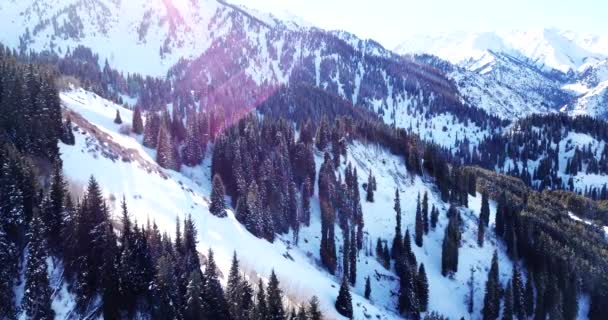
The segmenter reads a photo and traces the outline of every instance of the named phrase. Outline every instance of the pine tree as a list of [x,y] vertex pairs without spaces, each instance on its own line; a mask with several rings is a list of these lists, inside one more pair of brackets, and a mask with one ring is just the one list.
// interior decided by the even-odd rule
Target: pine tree
[[341,285],[336,301],[335,305],[336,309],[342,316],[352,319],[353,317],[353,311],[351,294],[350,293],[347,279],[344,278]]
[[185,305],[184,316],[184,320],[196,320],[205,318],[205,313],[203,305],[204,305],[202,289],[204,285],[199,272],[194,271],[190,273],[189,281],[187,287],[186,295],[184,298]]
[[513,313],[517,318],[519,320],[524,320],[526,312],[525,311],[525,306],[524,285],[517,264],[514,264],[513,270],[512,281],[513,306]]
[[421,312],[425,312],[428,310],[429,294],[429,290],[428,281],[423,263],[421,263],[418,272],[417,279],[416,277],[417,294],[419,302]]
[[482,192],[482,199],[480,213],[480,220],[483,221],[485,227],[489,226],[489,220],[490,212],[489,205],[488,196],[486,192]]
[[510,283],[508,283],[505,291],[504,300],[504,306],[502,315],[502,319],[505,320],[513,320],[514,311],[513,308],[513,298],[512,287]]
[[423,243],[424,225],[423,219],[422,217],[420,199],[420,195],[418,195],[416,212],[415,219],[415,243],[418,247],[422,247]]
[[370,169],[369,177],[368,175],[368,181],[366,189],[367,192],[366,199],[367,202],[374,202],[374,190],[373,186],[374,182],[373,180],[373,176]]
[[49,286],[49,280],[47,272],[47,264],[46,262],[48,249],[43,236],[45,232],[42,220],[36,214],[31,223],[31,229],[28,235],[29,240],[28,249],[29,253],[26,268],[26,283],[23,300],[23,307],[28,317],[32,319],[54,319],[55,314],[51,306],[51,290]]
[[259,320],[264,320],[268,319],[268,313],[267,300],[265,292],[264,285],[261,279],[259,279],[258,285],[258,289],[256,297],[256,303],[254,313],[254,319]]
[[222,287],[219,281],[219,277],[214,259],[213,251],[210,248],[208,252],[208,257],[205,269],[203,288],[202,292],[203,302],[203,313],[207,319],[216,319],[220,320],[225,319],[230,319],[230,316],[227,304]]
[[468,288],[469,290],[467,294],[467,310],[470,315],[472,315],[474,311],[475,291],[475,280],[474,276],[475,270],[473,266],[471,266],[470,271],[470,276],[468,281],[467,282]]
[[478,222],[477,242],[477,243],[479,247],[483,247],[485,234],[485,224],[481,216]]
[[122,121],[119,110],[117,108],[116,113],[116,115],[114,121],[115,124],[120,124],[118,125],[122,124]]
[[60,164],[54,164],[49,197],[50,206],[43,211],[44,216],[43,221],[46,226],[48,243],[50,253],[59,254],[59,248],[63,240],[62,237],[62,232],[64,228],[65,214],[65,208],[64,204],[66,197],[66,185]]
[[532,278],[530,273],[526,280],[524,293],[525,309],[525,315],[528,316],[532,316],[534,313],[534,291]]
[[138,134],[138,135],[143,133],[144,131],[144,127],[141,113],[141,109],[138,105],[134,109],[132,123],[132,129],[133,133]]
[[172,143],[171,138],[165,126],[166,125],[161,125],[158,132],[157,153],[156,160],[159,165],[164,168],[169,169],[178,169],[176,163],[174,156],[173,147]]
[[307,312],[309,320],[323,320],[322,314],[320,310],[318,297],[314,296],[310,299],[308,310]]
[[228,304],[229,311],[232,319],[240,319],[240,317],[242,306],[241,304],[242,300],[242,280],[240,274],[239,266],[239,262],[237,258],[236,252],[234,252],[226,287],[226,300]]
[[304,181],[304,183],[302,187],[302,209],[301,222],[308,226],[310,225],[310,205],[311,189],[312,187],[310,179],[307,176]]
[[504,236],[505,230],[505,214],[506,216],[508,210],[506,201],[506,196],[504,192],[503,192],[500,197],[497,206],[495,221],[496,227],[496,232],[497,236],[501,237]]
[[364,292],[364,297],[369,300],[370,300],[371,296],[371,289],[370,276],[366,277],[366,280]]
[[357,245],[356,241],[354,241],[356,234],[355,236],[355,232],[354,225],[351,229],[351,238],[349,254],[349,264],[350,262],[349,271],[349,277],[350,283],[354,286],[356,282],[357,272]]
[[391,253],[392,257],[396,260],[400,260],[402,258],[403,250],[402,236],[401,225],[401,212],[399,192],[396,188],[395,193],[394,208],[396,217],[395,234],[392,245],[391,249]]
[[424,229],[424,233],[428,235],[429,229],[429,212],[428,199],[428,195],[426,191],[425,191],[422,202],[422,217]]
[[500,288],[499,277],[498,260],[496,251],[495,251],[492,259],[490,271],[489,271],[485,289],[484,303],[482,311],[482,315],[484,320],[494,320],[498,318],[500,310]]
[[447,212],[453,212],[450,216],[448,225],[445,230],[445,233],[442,245],[442,275],[447,276],[457,272],[458,266],[458,254],[460,239],[460,230],[458,226],[458,217],[456,213],[456,209],[452,208]]
[[401,272],[400,277],[399,306],[398,304],[400,312],[410,318],[415,319],[419,319],[420,307],[417,292],[416,273],[415,266],[410,266],[407,262],[405,266]]
[[227,217],[225,201],[224,199],[225,195],[225,191],[222,179],[218,174],[215,174],[213,180],[210,209],[209,207],[210,213],[217,217]]
[[438,221],[439,211],[433,204],[433,206],[431,210],[431,228],[434,229],[435,229]]
[[279,286],[279,282],[274,270],[272,270],[268,285],[267,296],[268,316],[268,320],[285,320],[285,313],[283,305],[283,295],[281,290]]

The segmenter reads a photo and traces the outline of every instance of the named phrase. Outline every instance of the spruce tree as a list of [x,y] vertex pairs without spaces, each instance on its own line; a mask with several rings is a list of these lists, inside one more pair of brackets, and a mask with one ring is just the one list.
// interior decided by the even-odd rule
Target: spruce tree
[[406,316],[413,319],[419,319],[420,307],[417,292],[416,273],[415,266],[411,266],[407,262],[400,275],[399,303],[398,307],[400,312]]
[[211,203],[209,209],[210,213],[217,217],[226,217],[227,215],[226,211],[225,198],[224,200],[225,195],[225,191],[222,179],[218,174],[215,174],[213,178],[213,182],[211,196]]
[[526,279],[524,295],[525,307],[525,315],[528,316],[532,316],[534,313],[534,291],[532,277],[530,273]]
[[402,224],[401,219],[401,212],[399,192],[396,188],[395,193],[394,207],[396,219],[395,232],[391,249],[391,254],[394,259],[398,261],[402,258],[403,250],[402,236],[401,225]]
[[358,254],[356,241],[354,241],[356,234],[355,236],[355,232],[354,225],[351,229],[351,237],[349,253],[349,278],[351,285],[355,286],[357,275],[357,252]]
[[344,278],[341,285],[336,301],[335,306],[336,310],[343,316],[352,319],[353,317],[353,311],[351,294],[350,293],[347,279]]
[[511,283],[508,283],[505,291],[504,298],[504,305],[503,309],[502,318],[504,320],[513,320],[514,311],[513,308],[513,295]]
[[134,109],[132,123],[132,129],[133,133],[138,134],[138,135],[143,133],[144,131],[144,127],[141,113],[141,109],[138,105]]
[[208,257],[205,269],[203,288],[202,292],[203,302],[203,313],[207,319],[216,319],[220,320],[225,319],[230,319],[230,315],[228,309],[228,305],[226,301],[222,287],[219,281],[219,277],[214,259],[213,251],[210,248],[208,252]]
[[261,279],[259,279],[258,286],[258,290],[256,296],[256,303],[254,311],[254,319],[261,319],[265,320],[268,319],[268,312],[267,301],[264,284],[263,283]]
[[433,206],[431,210],[431,228],[434,229],[435,229],[438,221],[439,211],[433,204]]
[[460,238],[460,230],[458,226],[458,217],[454,208],[450,208],[449,212],[453,212],[450,216],[448,225],[445,230],[445,233],[442,245],[442,275],[447,276],[457,272],[458,266],[458,254]]
[[46,226],[48,243],[50,253],[57,254],[59,253],[59,248],[63,240],[62,237],[62,232],[64,228],[65,214],[65,207],[64,203],[66,198],[66,184],[63,175],[61,165],[55,164],[53,168],[49,198],[50,198],[50,206],[43,211],[44,218],[43,221]]
[[478,222],[477,242],[477,243],[479,247],[483,247],[485,234],[485,224],[481,216]]
[[490,212],[489,205],[488,196],[486,192],[483,192],[482,195],[481,207],[480,212],[480,220],[483,221],[485,227],[489,226],[489,220]]
[[115,124],[120,124],[118,125],[122,124],[122,120],[120,114],[120,112],[117,108],[116,113],[116,115],[114,121]]
[[506,216],[508,210],[506,201],[506,196],[504,192],[503,192],[500,197],[497,206],[495,222],[496,233],[498,237],[503,237],[505,232],[505,214]]
[[423,243],[424,228],[424,224],[422,216],[420,200],[420,195],[418,195],[416,211],[415,220],[415,242],[418,247],[422,247]]
[[426,191],[425,191],[422,202],[422,217],[424,229],[424,233],[428,235],[429,229],[429,216],[428,195]]
[[307,312],[309,320],[321,320],[323,319],[321,311],[320,310],[318,297],[314,296],[310,300]]
[[279,281],[273,269],[272,271],[269,280],[267,292],[268,320],[285,320],[285,313],[283,305],[283,295],[282,291],[279,286]]
[[370,278],[368,275],[366,278],[364,293],[364,297],[369,300],[371,297],[371,287]]
[[524,320],[526,312],[525,310],[525,306],[524,285],[522,279],[521,274],[518,267],[516,263],[515,263],[513,268],[512,283],[513,307],[513,313],[517,318],[519,320]]
[[484,303],[482,311],[482,318],[485,320],[494,320],[498,318],[500,310],[500,288],[499,277],[498,258],[495,250],[492,260],[490,270],[488,274],[488,279],[486,283],[485,290]]
[[429,294],[429,289],[428,280],[426,274],[425,268],[423,263],[421,263],[418,272],[417,279],[416,277],[417,294],[419,302],[421,312],[425,312],[428,310]]
[[199,272],[194,271],[190,273],[189,281],[187,287],[186,295],[184,298],[185,303],[184,318],[186,320],[192,320],[205,319],[206,314],[203,306],[205,303],[202,298],[203,294],[202,289],[204,285]]
[[374,202],[374,190],[373,186],[374,182],[373,180],[373,176],[370,169],[369,177],[368,175],[368,181],[366,189],[367,193],[366,196],[366,201],[369,202]]
[[237,258],[236,252],[234,252],[228,277],[226,288],[226,299],[228,303],[230,312],[233,319],[237,313],[239,306],[241,278],[239,268],[239,262]]
[[55,314],[51,306],[51,290],[49,286],[49,280],[47,272],[47,265],[46,261],[48,254],[48,249],[43,236],[45,233],[43,223],[39,216],[35,215],[31,223],[30,231],[28,234],[29,241],[28,248],[29,253],[26,266],[26,273],[25,277],[26,281],[25,289],[23,299],[23,307],[28,317],[32,319],[54,319]]

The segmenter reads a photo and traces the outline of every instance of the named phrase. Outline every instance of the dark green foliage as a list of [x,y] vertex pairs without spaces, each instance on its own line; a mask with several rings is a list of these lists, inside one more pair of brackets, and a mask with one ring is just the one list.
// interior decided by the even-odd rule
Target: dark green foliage
[[230,316],[227,303],[224,294],[222,287],[219,281],[219,276],[217,272],[217,268],[211,248],[208,252],[207,262],[205,266],[204,281],[202,293],[203,298],[203,313],[207,319],[216,319],[220,320],[225,319],[230,319]]
[[409,263],[405,263],[401,270],[400,279],[399,300],[398,307],[401,314],[413,319],[419,319],[420,315],[420,303],[418,297],[417,277],[415,265],[410,265]]
[[488,196],[486,192],[482,192],[482,199],[480,213],[480,219],[484,224],[485,228],[489,225],[489,220],[490,212],[489,205]]
[[185,302],[184,319],[187,320],[193,320],[204,319],[206,314],[203,306],[205,303],[202,298],[204,293],[202,292],[204,284],[201,278],[200,272],[193,271],[190,275],[188,284],[186,294],[184,298]]
[[211,203],[209,208],[209,212],[217,217],[226,217],[227,215],[226,210],[226,206],[224,198],[225,196],[225,191],[224,187],[223,182],[220,176],[216,174],[213,178],[212,190],[211,195]]
[[513,307],[513,313],[517,319],[521,320],[525,318],[526,313],[525,306],[524,284],[522,280],[522,277],[517,264],[514,264],[511,285],[512,283]]
[[322,320],[323,318],[321,311],[320,312],[319,302],[318,298],[314,295],[309,302],[309,306],[307,312],[309,319],[310,320]]
[[422,202],[422,217],[424,229],[424,233],[428,235],[429,229],[429,212],[428,199],[428,195],[426,191],[425,191]]
[[369,276],[367,277],[366,278],[364,293],[364,297],[369,300],[371,297],[371,287],[370,278]]
[[505,291],[504,298],[504,306],[502,314],[502,319],[505,320],[513,320],[514,313],[513,306],[513,296],[512,287],[510,283],[508,283]]
[[144,127],[142,118],[141,109],[139,106],[135,106],[133,113],[132,124],[132,129],[133,133],[138,134],[138,135],[143,133],[144,131]]
[[401,221],[401,212],[399,192],[397,188],[395,191],[395,200],[394,207],[396,219],[395,230],[395,234],[392,245],[391,250],[391,254],[394,260],[400,260],[403,254],[403,247],[401,226],[402,222]]
[[526,280],[524,295],[524,297],[525,315],[530,316],[534,314],[534,291],[533,282],[531,276],[528,276]]
[[483,219],[480,216],[480,219],[478,221],[477,241],[477,243],[479,247],[483,247],[485,235],[485,227],[486,225]]
[[484,320],[494,320],[498,318],[500,310],[500,294],[501,290],[500,286],[499,277],[498,260],[497,253],[495,252],[492,259],[491,266],[490,270],[488,274],[488,279],[486,283],[485,290],[484,303],[482,311],[482,316]]
[[433,204],[431,211],[431,228],[434,229],[435,229],[438,221],[439,211]]
[[350,293],[347,279],[344,278],[340,287],[338,295],[336,300],[335,307],[338,312],[345,317],[352,319],[353,317],[353,311],[351,294]]
[[44,225],[40,217],[36,216],[32,219],[31,229],[28,235],[29,240],[28,249],[29,253],[26,268],[26,272],[25,276],[26,282],[25,291],[22,304],[27,316],[32,319],[36,319],[47,320],[54,319],[55,314],[51,306],[51,290],[48,277],[46,259],[48,255],[48,250],[44,236],[46,234]]
[[442,275],[447,276],[457,272],[458,268],[458,253],[461,237],[459,225],[458,211],[453,207],[451,207],[448,212],[449,220],[448,226],[446,227],[442,246]]
[[371,172],[372,171],[370,171],[366,188],[367,193],[366,196],[366,201],[369,202],[374,202],[374,178]]
[[269,280],[267,292],[267,297],[268,317],[265,319],[272,320],[281,320],[285,319],[285,313],[283,303],[283,295],[282,291],[279,286],[279,281],[273,269],[271,273]]
[[119,110],[117,108],[116,113],[116,115],[114,121],[114,123],[119,125],[123,123],[122,119],[121,118]]
[[421,210],[420,197],[420,195],[418,195],[416,211],[415,220],[415,242],[418,247],[422,247],[423,243],[424,227],[424,223]]
[[428,310],[429,296],[429,287],[425,269],[423,263],[421,263],[418,272],[416,279],[417,296],[419,301],[420,309],[421,312],[425,312]]

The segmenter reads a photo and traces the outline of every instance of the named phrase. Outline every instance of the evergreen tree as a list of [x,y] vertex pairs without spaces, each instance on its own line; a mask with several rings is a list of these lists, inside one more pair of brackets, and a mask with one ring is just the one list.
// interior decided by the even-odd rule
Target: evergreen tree
[[228,307],[221,284],[220,283],[216,265],[214,259],[213,252],[210,248],[208,252],[208,257],[205,269],[203,288],[202,292],[203,302],[203,313],[207,319],[216,319],[220,320],[225,319],[230,319]]
[[428,235],[429,229],[429,212],[428,199],[428,195],[426,191],[425,191],[422,202],[422,217],[424,229],[424,233]]
[[423,263],[421,263],[418,272],[417,279],[416,277],[417,294],[419,302],[421,312],[425,312],[428,310],[429,294],[429,290],[428,281]]
[[268,315],[267,320],[285,320],[285,313],[283,305],[283,295],[281,290],[279,286],[279,281],[273,269],[268,283],[267,297]]
[[469,279],[467,283],[469,290],[467,296],[467,309],[468,313],[472,315],[474,310],[475,292],[475,280],[474,276],[475,270],[473,266],[471,266],[470,271],[470,275]]
[[336,301],[335,305],[336,309],[342,316],[352,319],[353,317],[353,311],[351,294],[350,293],[347,279],[344,278],[341,285]]
[[312,194],[311,189],[312,187],[310,179],[307,177],[304,181],[304,183],[302,187],[302,199],[301,203],[302,205],[302,209],[301,222],[308,226],[310,225],[310,198]]
[[370,278],[368,275],[366,278],[364,293],[364,297],[369,300],[371,297],[371,287]]
[[401,271],[400,278],[399,304],[398,306],[400,312],[410,318],[415,319],[419,319],[420,307],[417,292],[416,271],[414,266],[409,265],[407,262]]
[[517,318],[519,320],[523,320],[526,314],[525,307],[525,303],[524,286],[521,275],[518,267],[515,263],[513,268],[512,283],[513,307],[513,313]]
[[51,290],[49,286],[49,281],[46,261],[48,249],[43,236],[45,232],[42,220],[36,214],[31,223],[31,228],[28,237],[30,241],[28,245],[28,256],[26,268],[26,283],[23,300],[23,307],[28,317],[32,319],[54,319],[55,314],[51,306]]
[[399,192],[396,188],[395,193],[394,208],[396,217],[395,234],[392,245],[391,250],[391,254],[393,258],[397,261],[401,259],[403,252],[402,234],[401,227],[401,212]]
[[502,318],[504,320],[513,320],[514,311],[513,308],[513,296],[512,287],[510,283],[508,283],[505,291],[504,298],[504,305],[503,309]]
[[234,252],[226,287],[226,300],[228,304],[229,311],[232,319],[240,319],[241,312],[242,306],[241,304],[242,300],[242,280],[240,274],[239,266],[239,262],[237,258],[236,252]]
[[373,184],[374,186],[373,176],[370,169],[369,177],[368,175],[368,181],[366,189],[367,192],[366,197],[366,201],[369,202],[374,202],[374,191]]
[[484,224],[486,228],[489,224],[489,220],[490,212],[489,205],[488,196],[486,192],[482,192],[482,199],[480,213],[480,219]]
[[138,105],[134,109],[132,123],[132,129],[133,133],[138,134],[138,135],[143,133],[144,131],[144,127],[141,113],[141,109]]
[[500,310],[500,288],[499,277],[498,260],[496,251],[495,251],[492,259],[490,271],[489,271],[485,289],[484,303],[482,311],[482,315],[484,320],[494,320],[498,318]]
[[264,285],[261,279],[259,279],[258,286],[258,290],[256,296],[256,303],[254,313],[254,319],[257,320],[265,320],[269,317],[265,291],[264,286]]
[[448,225],[445,230],[445,233],[442,245],[442,275],[447,276],[451,274],[456,273],[458,268],[458,254],[460,239],[460,230],[458,226],[458,218],[456,209],[452,207],[448,212],[451,212]]
[[505,230],[505,214],[506,216],[508,210],[506,201],[506,196],[504,192],[503,192],[500,197],[497,206],[495,222],[496,226],[496,232],[497,236],[501,237],[504,236]]
[[483,247],[485,234],[485,225],[486,225],[481,216],[478,222],[477,242],[477,243],[479,247]]
[[167,129],[164,124],[160,126],[158,132],[157,153],[156,160],[159,165],[164,168],[169,169],[178,169],[174,156],[172,141]]
[[314,296],[310,299],[308,310],[307,312],[309,320],[323,320],[322,314],[320,310],[318,297]]
[[212,191],[211,196],[211,203],[209,209],[210,213],[217,217],[227,217],[225,201],[224,199],[225,195],[225,191],[222,179],[217,173],[213,179]]
[[46,226],[48,243],[50,253],[58,254],[60,245],[62,244],[62,232],[64,228],[65,214],[65,208],[64,204],[66,197],[66,185],[60,164],[55,164],[53,168],[53,173],[51,179],[51,184],[49,197],[50,199],[49,207],[42,212],[43,216],[43,221]]
[[187,287],[186,295],[184,298],[185,305],[184,316],[184,320],[192,320],[205,319],[206,311],[204,309],[205,301],[202,300],[203,294],[202,290],[204,284],[201,278],[200,272],[194,271],[190,273],[189,281]]
[[351,237],[349,253],[349,277],[350,283],[354,286],[356,282],[357,268],[357,252],[358,254],[356,241],[354,241],[355,237],[356,237],[355,232],[354,225],[351,229]]
[[431,210],[431,228],[434,229],[435,229],[438,221],[439,211],[433,204],[433,206]]
[[424,222],[422,216],[421,208],[420,203],[420,196],[418,195],[416,212],[415,219],[415,242],[418,247],[422,247],[423,243],[424,227]]
[[115,124],[120,124],[118,125],[122,124],[122,121],[119,110],[117,108],[116,113],[116,115],[114,121]]
[[531,277],[531,273],[526,279],[524,295],[525,307],[525,315],[528,316],[532,316],[534,313],[534,292],[533,283]]

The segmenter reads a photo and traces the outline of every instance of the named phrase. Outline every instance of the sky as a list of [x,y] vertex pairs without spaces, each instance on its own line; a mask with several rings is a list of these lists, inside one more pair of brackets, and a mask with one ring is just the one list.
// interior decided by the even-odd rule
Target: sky
[[607,20],[608,0],[418,0],[230,0],[230,2],[247,6],[263,12],[269,12],[279,16],[286,13],[296,16],[313,25],[329,30],[345,30],[364,38],[370,38],[378,41],[386,47],[392,49],[410,36],[414,35],[429,34],[433,35],[454,31],[474,31],[525,30],[535,28],[556,28],[564,30],[602,35],[608,35],[608,24]]

